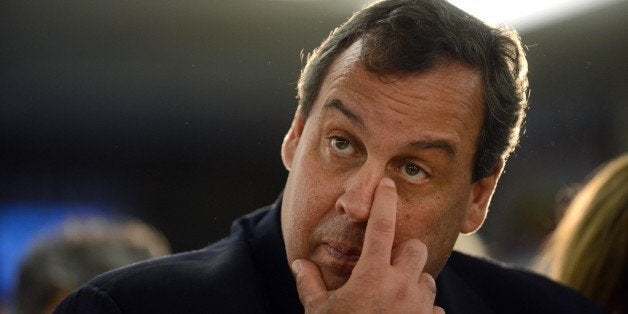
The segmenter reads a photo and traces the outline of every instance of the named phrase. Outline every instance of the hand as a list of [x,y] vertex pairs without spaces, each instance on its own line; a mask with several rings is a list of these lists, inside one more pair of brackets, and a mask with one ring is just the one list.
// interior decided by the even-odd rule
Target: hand
[[297,287],[300,299],[305,308],[306,313],[444,313],[443,309],[434,305],[436,286],[432,276],[422,271],[427,259],[427,247],[417,239],[410,239],[400,244],[394,251],[392,250],[395,233],[397,202],[397,192],[393,181],[388,178],[383,178],[376,189],[367,224],[361,255],[348,281],[338,290],[328,292],[317,265],[305,259],[295,260],[291,266],[296,274]]

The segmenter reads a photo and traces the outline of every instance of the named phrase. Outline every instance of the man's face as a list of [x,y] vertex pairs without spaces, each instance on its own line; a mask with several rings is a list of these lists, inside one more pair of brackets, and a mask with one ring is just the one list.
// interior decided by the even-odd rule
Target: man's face
[[393,249],[407,239],[416,238],[427,245],[429,257],[424,271],[436,276],[445,263],[460,232],[468,233],[478,229],[484,219],[487,207],[499,173],[471,184],[473,162],[483,118],[483,100],[481,76],[473,69],[456,61],[444,62],[428,72],[394,76],[383,76],[368,72],[358,59],[362,44],[358,41],[341,54],[331,66],[307,119],[302,118],[299,110],[282,146],[282,156],[289,173],[283,197],[281,222],[289,263],[300,258],[308,259],[318,265],[328,289],[337,289],[347,281],[359,257],[375,188],[383,177],[390,177],[396,183],[398,198],[396,231]]

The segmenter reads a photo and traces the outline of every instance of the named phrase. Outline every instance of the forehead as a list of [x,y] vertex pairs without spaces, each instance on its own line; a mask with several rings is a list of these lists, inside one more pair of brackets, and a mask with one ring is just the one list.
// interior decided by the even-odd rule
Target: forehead
[[424,135],[428,133],[439,133],[443,136],[456,137],[455,141],[470,140],[475,143],[483,120],[483,89],[479,71],[463,63],[451,60],[444,60],[437,64],[430,70],[418,73],[382,75],[368,71],[360,61],[361,42],[359,41],[349,47],[335,59],[328,71],[313,109],[320,112],[328,103],[339,100],[352,111],[364,116],[366,125],[371,122],[388,123],[388,127],[397,128],[399,135]]

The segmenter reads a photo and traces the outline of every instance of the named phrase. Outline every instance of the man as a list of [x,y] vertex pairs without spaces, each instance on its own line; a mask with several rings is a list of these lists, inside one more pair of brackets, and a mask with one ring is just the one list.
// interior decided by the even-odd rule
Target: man
[[309,58],[298,83],[299,106],[282,146],[282,158],[289,174],[283,195],[277,202],[235,222],[231,236],[204,249],[129,267],[100,276],[70,297],[58,308],[58,312],[123,313],[153,312],[280,313],[374,312],[455,313],[567,313],[600,311],[598,307],[577,294],[540,277],[451,252],[458,234],[475,232],[484,221],[490,199],[508,156],[517,143],[527,101],[526,63],[519,40],[513,30],[491,28],[443,1],[394,0],[376,3],[355,14],[349,21],[334,31]]

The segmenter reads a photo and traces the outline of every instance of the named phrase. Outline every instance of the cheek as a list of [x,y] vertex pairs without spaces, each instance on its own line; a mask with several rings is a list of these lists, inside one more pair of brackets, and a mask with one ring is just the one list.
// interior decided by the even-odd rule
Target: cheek
[[460,208],[451,203],[447,204],[432,201],[425,201],[421,206],[415,206],[411,208],[400,209],[401,215],[398,214],[397,229],[395,240],[396,245],[411,238],[417,239],[421,241],[427,246],[428,252],[428,259],[424,271],[436,276],[445,264],[460,231]]
[[335,202],[333,190],[338,190],[332,187],[333,183],[326,180],[317,167],[314,160],[301,159],[298,163],[299,167],[293,169],[290,174],[289,183],[286,189],[287,196],[284,204],[285,216],[287,224],[283,227],[287,244],[289,250],[293,250],[296,257],[302,258],[307,256],[313,248],[311,243],[313,232],[321,222],[324,216],[328,214],[334,207]]
[[464,210],[464,203],[459,199],[446,198],[438,194],[420,198],[411,202],[404,200],[400,200],[400,205],[397,217],[397,234],[396,239],[398,243],[411,238],[415,238],[420,240],[430,247],[430,244],[440,245],[443,242],[447,242],[458,235],[462,221]]

